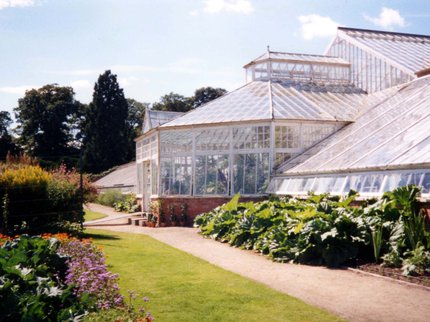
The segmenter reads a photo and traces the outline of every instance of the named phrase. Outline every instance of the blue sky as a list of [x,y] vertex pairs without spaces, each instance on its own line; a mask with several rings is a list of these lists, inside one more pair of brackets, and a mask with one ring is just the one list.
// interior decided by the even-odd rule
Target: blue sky
[[222,87],[231,90],[244,84],[245,75],[242,66],[265,51],[268,44],[271,50],[322,54],[333,36],[337,25],[360,28],[374,29],[423,34],[430,34],[430,1],[312,0],[292,1],[282,0],[63,0],[0,0],[0,110],[12,110],[27,89],[53,83],[70,86],[75,89],[77,99],[86,104],[91,100],[93,86],[99,74],[110,68],[117,75],[127,97],[146,102],[155,102],[162,95],[172,91],[186,96],[191,95],[195,89],[204,86]]

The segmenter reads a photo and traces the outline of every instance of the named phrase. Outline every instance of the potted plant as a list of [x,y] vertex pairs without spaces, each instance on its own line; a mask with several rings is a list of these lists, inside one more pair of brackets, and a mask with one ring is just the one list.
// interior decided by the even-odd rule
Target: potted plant
[[188,218],[187,214],[183,213],[180,216],[180,225],[183,226],[187,226]]
[[170,217],[170,221],[172,226],[176,226],[177,224],[177,216],[174,214],[173,213]]
[[156,215],[159,214],[160,214],[162,205],[160,200],[153,200],[155,201],[151,201],[150,205],[150,209],[151,213]]
[[177,224],[177,216],[175,214],[175,209],[174,204],[169,204],[168,207],[169,212],[170,216],[170,221],[172,226],[176,226]]
[[161,211],[160,210],[159,217],[159,226],[161,227],[165,227],[166,225],[166,218],[163,212]]
[[188,218],[187,213],[188,205],[185,203],[184,203],[180,205],[181,213],[180,218],[180,222],[181,226],[186,226],[188,222]]
[[148,217],[148,221],[147,223],[148,227],[155,227],[157,222],[157,216],[153,215],[154,214],[149,214]]

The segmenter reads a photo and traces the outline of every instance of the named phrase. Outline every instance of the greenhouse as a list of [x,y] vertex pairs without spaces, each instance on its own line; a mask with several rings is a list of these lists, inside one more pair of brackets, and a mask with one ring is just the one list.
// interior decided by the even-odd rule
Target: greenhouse
[[309,191],[342,194],[354,189],[365,195],[376,195],[400,185],[414,183],[424,187],[423,195],[429,195],[430,173],[429,156],[430,150],[430,133],[428,129],[430,109],[430,78],[425,76],[430,69],[430,36],[424,36],[345,28],[339,28],[337,37],[333,40],[325,55],[293,54],[267,50],[264,54],[244,66],[247,80],[245,85],[185,114],[148,110],[144,122],[144,133],[136,140],[138,184],[138,195],[142,200],[144,209],[149,210],[151,200],[185,200],[189,202],[205,199],[208,207],[212,207],[237,193],[250,198],[270,194],[305,194]]

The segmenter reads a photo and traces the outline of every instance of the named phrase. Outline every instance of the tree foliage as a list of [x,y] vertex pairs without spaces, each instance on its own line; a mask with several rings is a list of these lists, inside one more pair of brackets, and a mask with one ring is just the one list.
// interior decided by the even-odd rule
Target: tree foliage
[[128,108],[128,116],[127,121],[129,125],[129,127],[133,129],[136,134],[138,135],[141,133],[143,124],[143,119],[145,114],[145,110],[149,107],[150,103],[143,103],[136,100],[135,99],[127,98]]
[[129,109],[129,105],[124,96],[123,90],[119,86],[116,75],[112,74],[110,70],[99,76],[94,88],[93,99],[89,105],[86,112],[86,120],[83,133],[84,147],[84,151],[83,160],[86,171],[97,173],[123,163],[132,159],[132,154],[129,150],[130,144],[129,140],[131,135],[130,133],[131,129],[127,122]]
[[51,161],[60,161],[62,157],[72,155],[77,153],[77,147],[75,135],[79,126],[82,105],[74,99],[74,90],[70,87],[64,87],[54,84],[50,84],[38,89],[33,89],[26,92],[24,97],[18,100],[18,107],[14,109],[18,125],[17,130],[20,135],[19,141],[25,152],[32,156]]
[[179,94],[171,92],[171,93],[165,95],[161,97],[159,102],[153,103],[152,108],[154,110],[164,111],[185,112],[189,111],[192,107],[192,101],[188,98]]
[[217,98],[227,93],[228,92],[224,89],[220,88],[207,87],[203,87],[196,90],[193,97],[191,98],[192,100],[192,108],[196,108]]
[[8,130],[12,122],[9,112],[5,111],[0,111],[0,160],[4,160],[6,157],[8,153],[15,154],[17,154],[19,150]]
[[195,90],[194,95],[190,97],[186,97],[176,93],[172,92],[161,97],[159,102],[153,103],[152,108],[153,110],[166,111],[183,112],[187,112],[192,109],[196,108],[217,98],[223,95],[227,92],[225,89],[219,88],[207,87],[203,87]]

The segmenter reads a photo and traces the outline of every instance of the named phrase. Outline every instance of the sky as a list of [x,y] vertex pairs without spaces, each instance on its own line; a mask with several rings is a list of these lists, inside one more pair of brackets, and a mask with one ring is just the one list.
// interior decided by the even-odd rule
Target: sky
[[27,89],[35,88],[54,83],[64,86],[72,86],[79,101],[86,104],[91,101],[94,85],[99,75],[109,68],[117,77],[126,97],[143,102],[156,102],[162,95],[173,92],[190,97],[196,89],[204,86],[221,87],[230,91],[243,85],[245,81],[244,65],[265,52],[268,45],[274,51],[323,54],[339,26],[422,34],[430,34],[430,1],[324,0],[134,0],[0,0],[0,110],[12,111]]

